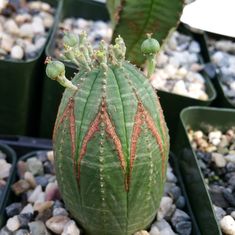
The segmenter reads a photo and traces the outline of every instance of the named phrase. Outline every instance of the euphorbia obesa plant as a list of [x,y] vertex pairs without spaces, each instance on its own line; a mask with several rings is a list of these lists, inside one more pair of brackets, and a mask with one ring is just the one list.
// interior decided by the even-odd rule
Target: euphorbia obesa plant
[[145,37],[146,33],[153,32],[153,38],[157,39],[161,45],[168,35],[170,31],[176,27],[179,21],[183,8],[184,4],[184,0],[107,0],[107,5],[113,25],[114,30],[113,37],[113,42],[118,34],[123,38],[127,47],[127,52],[126,58],[136,65],[140,66],[144,63],[144,58],[141,54],[139,49]]
[[[125,45],[121,37],[116,38],[116,43],[107,47],[102,41],[99,49],[93,50],[86,38],[85,34],[80,35],[79,40],[72,34],[68,33],[64,37],[65,47],[64,57],[79,66],[79,71],[71,82],[65,78],[65,68],[62,62],[48,60],[47,75],[67,87],[65,91],[60,105],[54,130],[53,142],[57,177],[62,196],[67,207],[73,216],[89,235],[129,235],[148,226],[155,217],[163,191],[169,148],[169,139],[167,129],[158,99],[147,78],[135,67],[125,60]],[[150,71],[154,55],[159,48],[156,41],[150,38],[142,45],[142,50],[149,60]]]

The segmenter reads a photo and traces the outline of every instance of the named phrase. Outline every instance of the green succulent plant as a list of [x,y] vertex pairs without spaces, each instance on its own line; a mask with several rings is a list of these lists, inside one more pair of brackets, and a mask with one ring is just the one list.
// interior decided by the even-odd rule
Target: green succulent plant
[[119,34],[124,39],[127,49],[126,57],[133,63],[139,66],[143,66],[144,58],[141,54],[139,49],[144,39],[146,34],[152,32],[153,34],[153,38],[157,39],[161,46],[164,41],[172,30],[176,27],[179,21],[184,5],[184,0],[107,0],[107,5],[113,25],[114,30],[113,37],[113,42]]
[[[58,62],[48,60],[47,75],[54,80],[56,80],[66,87],[59,109],[53,135],[53,145],[55,156],[56,173],[60,190],[66,206],[77,221],[85,229],[85,234],[92,235],[130,235],[137,231],[145,228],[151,223],[155,216],[162,196],[169,150],[169,141],[168,132],[158,98],[148,80],[140,70],[125,60],[126,47],[122,38],[117,36],[114,45],[107,46],[101,41],[99,49],[94,50],[87,41],[86,34],[81,34],[78,43],[74,43],[74,37],[66,34],[64,57],[79,66],[79,71],[70,82],[66,79],[64,67]],[[150,61],[158,47],[148,42],[142,49]]]

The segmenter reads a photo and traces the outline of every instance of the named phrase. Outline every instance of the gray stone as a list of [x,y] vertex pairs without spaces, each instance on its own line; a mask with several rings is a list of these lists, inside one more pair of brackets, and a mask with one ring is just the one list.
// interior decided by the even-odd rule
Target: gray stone
[[42,162],[35,157],[33,157],[28,159],[27,160],[27,169],[34,175],[42,175],[43,173],[43,166]]
[[235,207],[235,198],[233,194],[227,189],[223,190],[223,195],[226,200],[229,204],[230,206]]
[[42,176],[37,176],[36,175],[35,180],[37,184],[37,185],[41,185],[42,187],[46,187],[49,182],[47,177],[44,176],[46,175]]
[[235,154],[229,154],[225,156],[225,159],[229,162],[235,163]]
[[225,188],[218,186],[214,185],[209,188],[209,192],[213,203],[217,206],[223,208],[225,208],[229,206],[227,201],[225,199],[223,195],[223,189]]
[[29,234],[34,235],[41,235],[39,234],[45,235],[49,235],[49,234],[43,222],[39,221],[35,221],[30,223],[29,224],[29,228],[31,233]]
[[0,230],[0,235],[13,235],[13,232],[9,231],[6,226],[4,227]]
[[226,212],[220,207],[213,205],[213,206],[217,220],[220,221],[226,214]]
[[62,208],[54,208],[53,212],[53,216],[57,216],[60,215],[64,216],[68,216],[68,211],[67,213],[66,209]]
[[19,214],[18,217],[20,223],[20,227],[27,227],[29,222],[33,219],[33,214],[31,213],[26,213],[22,214]]
[[178,234],[181,235],[190,235],[192,230],[192,225],[191,221],[180,221],[182,222],[178,222],[175,226],[175,229]]
[[20,202],[16,202],[14,203],[13,203],[8,206],[7,206],[5,210],[8,217],[12,217],[19,214],[22,209],[22,204]]
[[176,209],[171,219],[171,222],[175,227],[177,223],[184,221],[190,221],[190,219],[189,215],[185,212],[179,209]]
[[13,234],[16,235],[30,235],[28,230],[25,229],[21,229],[17,231]]
[[181,189],[177,186],[175,186],[171,188],[169,194],[174,200],[175,201],[179,198],[181,194]]
[[179,196],[179,197],[175,203],[177,208],[179,209],[183,209],[185,207],[186,201],[184,197],[185,196]]

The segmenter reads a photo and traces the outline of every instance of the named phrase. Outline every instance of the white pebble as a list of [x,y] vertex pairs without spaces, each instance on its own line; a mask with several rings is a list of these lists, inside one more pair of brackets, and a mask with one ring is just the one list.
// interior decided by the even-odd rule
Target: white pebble
[[32,25],[33,24],[28,23],[24,23],[26,24],[21,25],[20,29],[20,33],[22,37],[24,37],[33,38],[34,34],[34,29]]
[[222,154],[216,153],[212,153],[212,161],[215,162],[216,166],[220,168],[225,167],[226,165],[226,160]]
[[13,232],[17,230],[18,228],[19,230],[20,224],[19,220],[17,216],[17,215],[13,217],[8,219],[6,226],[9,230]]
[[10,52],[12,49],[13,43],[14,45],[14,40],[9,36],[5,34],[3,34],[1,38],[1,48],[8,52]]
[[19,33],[19,28],[15,21],[11,19],[10,19],[6,21],[5,24],[5,28],[7,32],[14,35],[18,35]]
[[11,164],[7,163],[5,159],[0,159],[0,179],[3,179],[8,177],[9,175],[10,170],[11,168]]
[[143,230],[137,232],[133,235],[149,235],[149,233],[147,231]]
[[22,47],[21,47],[17,45],[13,46],[13,47],[11,51],[11,57],[14,59],[22,59],[24,55],[24,51],[23,51]]
[[211,133],[210,131],[208,138],[209,136],[209,140],[211,143],[213,139],[220,139],[222,135],[222,132],[220,131],[212,131]]
[[235,220],[229,215],[225,216],[222,220],[221,218],[220,224],[222,231],[227,235],[235,235]]
[[42,34],[46,31],[45,30],[43,23],[43,20],[39,17],[34,17],[32,24],[34,34]]
[[174,212],[175,206],[173,203],[173,199],[169,197],[165,196],[163,196],[161,200],[160,205],[158,210],[157,215],[158,220],[162,220],[166,215],[171,214]]
[[187,92],[186,86],[184,82],[185,81],[179,80],[181,81],[177,81],[174,86],[172,92],[177,94],[187,96],[188,94],[188,90]]
[[73,220],[70,220],[65,226],[62,234],[60,235],[80,235],[80,231]]
[[149,234],[152,235],[160,235],[160,232],[158,228],[156,227],[158,226],[153,225],[150,230]]
[[20,214],[24,214],[31,213],[33,214],[34,210],[32,205],[30,203],[28,204],[24,207],[20,213]]
[[30,195],[28,198],[28,201],[34,203],[32,202],[36,202],[37,201],[39,196],[42,192],[42,188],[41,185],[38,185]]

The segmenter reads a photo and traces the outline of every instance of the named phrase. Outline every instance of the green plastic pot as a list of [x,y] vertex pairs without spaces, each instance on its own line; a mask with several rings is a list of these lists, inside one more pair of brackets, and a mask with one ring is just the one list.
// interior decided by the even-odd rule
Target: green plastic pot
[[[171,139],[171,143],[174,143],[176,139],[175,136],[176,136],[176,132],[179,121],[179,116],[181,111],[185,108],[191,106],[210,106],[211,103],[215,100],[216,96],[216,92],[210,79],[208,75],[203,71],[201,73],[205,80],[206,90],[207,95],[208,93],[208,100],[205,101],[184,96],[164,91],[158,90],[157,91],[163,111],[166,120],[170,135]],[[184,24],[180,24],[178,30],[180,33],[191,36],[194,40],[198,41],[200,45],[201,35],[196,33],[191,32]],[[203,62],[203,56],[200,56],[199,61]]]
[[[41,88],[41,84],[43,72],[43,62],[44,58],[43,55],[44,47],[42,47],[36,58],[25,61],[16,61],[11,59],[7,60],[0,60],[0,76],[1,74],[0,83],[0,134],[8,134],[35,135],[36,129],[38,122],[38,117],[40,104]],[[45,0],[45,2],[49,3],[56,8],[55,19],[56,23],[62,8],[62,0]],[[48,34],[48,39],[51,32],[53,26]]]
[[[42,104],[40,122],[40,131],[39,133],[40,137],[51,138],[54,124],[59,105],[64,89],[61,85],[51,80],[44,74]],[[91,1],[87,0],[65,0],[63,11],[62,16],[61,14],[60,23],[63,19],[73,17],[78,18],[82,18],[90,20],[98,20],[109,21],[109,16],[105,4],[98,2]],[[59,26],[59,22],[58,22],[52,33],[50,40],[46,48],[46,55],[52,57],[53,57],[55,46],[56,40],[55,40]],[[76,71],[77,73],[77,68],[71,64],[65,63],[66,67],[66,76],[71,79]]]
[[7,158],[7,162],[12,164],[12,165],[9,176],[7,180],[7,183],[4,190],[2,195],[0,197],[0,229],[5,221],[5,207],[10,203],[11,199],[11,186],[15,178],[16,166],[16,154],[13,149],[6,145],[0,143],[0,151],[1,151],[6,154]]
[[173,148],[177,156],[177,159],[185,186],[189,196],[189,200],[193,210],[198,225],[200,229],[202,234],[213,235],[220,235],[222,234],[215,217],[211,200],[209,193],[206,187],[202,173],[200,169],[196,155],[192,148],[189,140],[187,134],[187,130],[190,126],[193,130],[200,129],[204,130],[212,126],[218,128],[221,130],[225,130],[230,127],[235,125],[235,110],[231,109],[222,109],[206,107],[190,107],[183,110],[180,115],[180,124],[178,129],[177,140],[174,145]]
[[[218,107],[231,108],[235,109],[235,104],[234,104],[229,100],[224,91],[222,86],[222,82],[223,75],[220,70],[221,69],[216,69],[216,72],[212,81],[214,86],[215,86],[217,93],[217,98],[214,102],[213,104]],[[209,54],[208,46],[208,42],[209,38],[212,38],[218,40],[224,39],[233,41],[234,43],[235,39],[235,38],[227,37],[225,36],[212,33],[206,33],[204,38],[205,42],[201,42],[207,46],[205,47],[204,48],[203,53],[205,58],[208,58],[207,62],[210,63],[211,63],[210,52]]]

